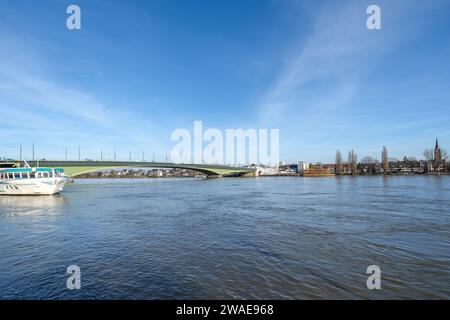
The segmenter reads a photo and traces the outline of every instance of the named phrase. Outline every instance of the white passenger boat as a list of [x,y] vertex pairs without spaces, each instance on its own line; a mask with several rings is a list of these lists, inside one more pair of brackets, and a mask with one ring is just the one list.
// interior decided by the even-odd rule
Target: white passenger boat
[[70,180],[64,176],[64,170],[61,168],[32,168],[28,166],[24,168],[8,167],[10,168],[0,168],[0,195],[51,195],[56,194],[63,190],[64,186]]

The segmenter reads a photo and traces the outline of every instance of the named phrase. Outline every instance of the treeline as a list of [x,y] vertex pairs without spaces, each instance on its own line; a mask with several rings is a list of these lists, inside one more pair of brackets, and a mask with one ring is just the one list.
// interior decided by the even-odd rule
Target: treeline
[[[358,161],[358,157],[357,153],[353,150],[349,151],[347,161],[344,161],[343,157],[339,149],[336,151],[335,160],[335,172],[337,175],[346,174],[350,174],[354,175],[359,173],[358,167],[364,165],[369,165],[367,164],[376,165],[382,169],[383,173],[386,174],[390,171],[390,164],[399,162],[400,160],[393,158],[389,158],[388,151],[384,145],[381,154],[381,163],[378,159],[367,156]],[[426,149],[423,153],[424,159],[426,159],[421,161],[434,162],[449,161],[449,159],[447,151],[439,148],[438,150],[439,154],[439,159],[436,159],[436,150],[430,149]],[[420,162],[414,157],[407,157],[405,156],[402,161],[405,162]],[[347,167],[347,170],[344,168]]]

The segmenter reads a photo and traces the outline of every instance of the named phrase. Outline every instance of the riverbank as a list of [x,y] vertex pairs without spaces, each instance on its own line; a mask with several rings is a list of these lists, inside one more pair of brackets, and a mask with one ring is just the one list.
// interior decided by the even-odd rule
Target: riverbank
[[[389,174],[385,175],[381,174],[366,174],[350,175],[352,174],[342,175],[329,174],[325,175],[313,175],[291,174],[285,174],[263,175],[257,176],[260,178],[283,177],[291,177],[314,178],[328,178],[333,177],[337,178],[350,177],[406,177],[431,176],[450,176],[450,173],[427,173],[425,174]],[[75,177],[75,179],[157,179],[180,178],[198,178],[203,179],[209,177],[204,174],[182,175],[163,175],[159,176],[155,175],[115,175],[113,176],[105,174],[99,174],[95,172],[93,173],[85,174]],[[242,178],[251,178],[254,176],[242,176]],[[234,177],[240,177],[239,175]]]
[[77,176],[77,178],[85,179],[102,178],[112,179],[125,178],[127,179],[134,178],[140,179],[145,178],[183,178],[204,177],[207,175],[196,171],[185,169],[139,169],[135,170],[131,169],[123,169],[121,170],[107,170],[88,172]]

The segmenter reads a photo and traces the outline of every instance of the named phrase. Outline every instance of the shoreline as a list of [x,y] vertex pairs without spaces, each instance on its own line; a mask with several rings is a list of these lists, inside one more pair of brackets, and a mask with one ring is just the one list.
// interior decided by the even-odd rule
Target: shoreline
[[[309,178],[329,178],[333,177],[336,178],[349,177],[353,178],[360,177],[400,177],[423,176],[450,176],[450,173],[439,173],[441,174],[433,173],[429,173],[425,174],[401,174],[375,175],[371,174],[363,175],[324,175],[306,176],[298,174],[286,175],[288,174],[268,175],[263,175],[255,177],[250,176],[246,176],[226,177],[227,178],[259,178],[282,177],[286,177]],[[195,178],[200,179],[213,178],[216,176],[163,176],[159,177],[153,176],[125,177],[127,176],[116,177],[118,176],[113,177],[109,176],[101,177],[96,177],[70,177],[70,179],[120,179],[171,179],[175,178],[184,179],[191,179]]]

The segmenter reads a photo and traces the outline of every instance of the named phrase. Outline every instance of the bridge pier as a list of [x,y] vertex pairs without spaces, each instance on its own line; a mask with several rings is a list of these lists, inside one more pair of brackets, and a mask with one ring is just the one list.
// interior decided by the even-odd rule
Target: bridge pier
[[260,175],[258,171],[254,171],[252,172],[244,173],[240,176],[245,177],[258,177]]

